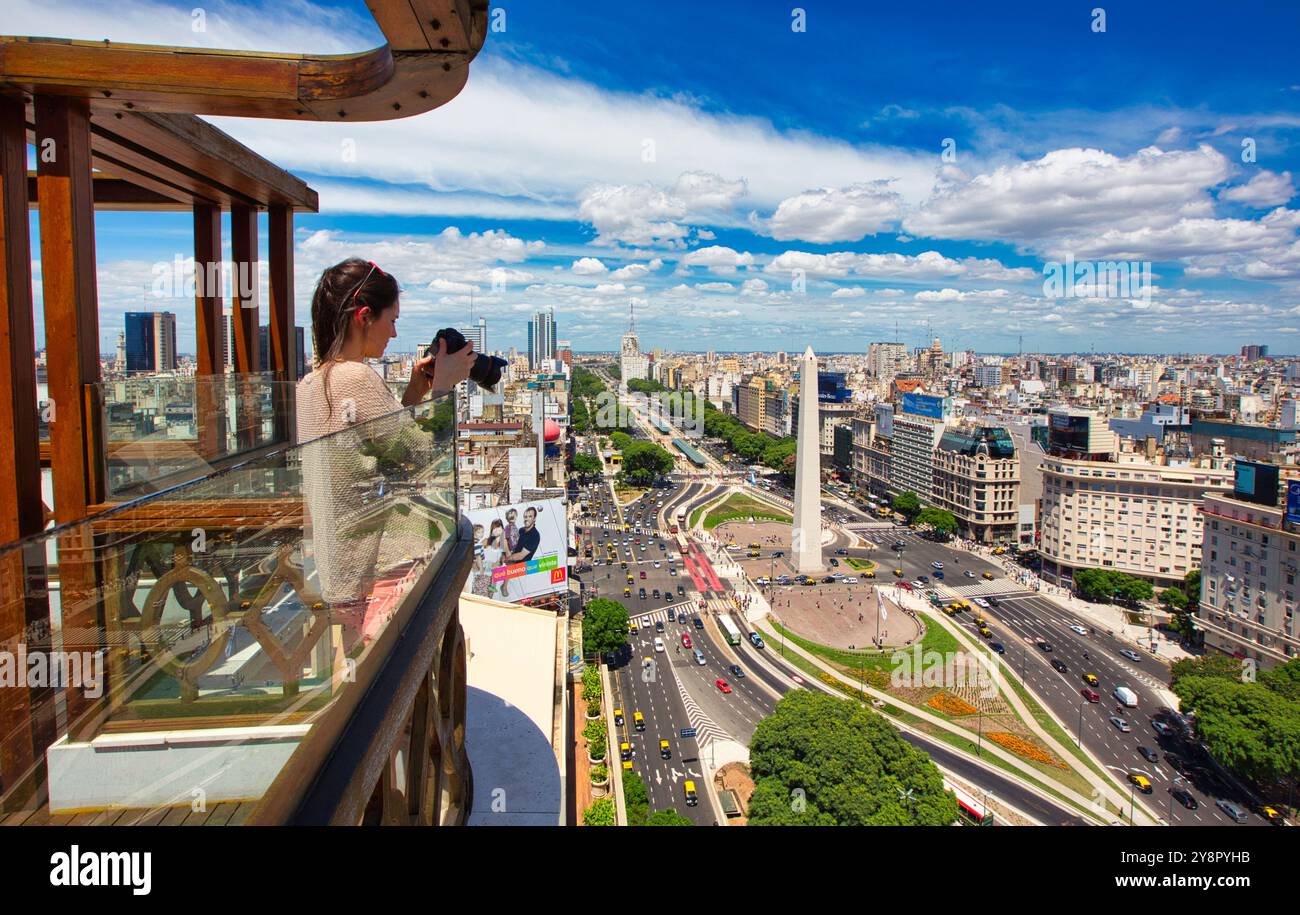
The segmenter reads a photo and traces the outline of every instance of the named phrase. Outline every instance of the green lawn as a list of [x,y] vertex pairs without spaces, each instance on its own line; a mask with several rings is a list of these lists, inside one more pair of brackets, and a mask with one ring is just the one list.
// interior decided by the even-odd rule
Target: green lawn
[[840,560],[846,563],[853,568],[858,570],[865,571],[875,570],[878,565],[874,562],[869,560],[859,559],[852,557],[845,557]]
[[[773,521],[781,523],[792,523],[792,518],[770,505],[743,494],[735,493],[709,511],[704,520],[704,529],[711,529],[722,523],[732,520],[748,520],[751,516],[756,520]],[[696,516],[694,514],[691,520],[693,525]]]

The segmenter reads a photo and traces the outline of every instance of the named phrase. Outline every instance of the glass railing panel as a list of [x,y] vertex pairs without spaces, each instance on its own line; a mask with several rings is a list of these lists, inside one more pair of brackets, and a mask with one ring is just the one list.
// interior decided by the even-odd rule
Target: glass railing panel
[[140,374],[102,381],[95,385],[96,401],[101,408],[107,451],[107,491],[109,501],[127,500],[210,473],[212,463],[288,440],[288,413],[296,386],[271,373],[189,376]]
[[285,448],[0,550],[0,822],[22,820],[14,811],[36,811],[31,818],[109,814],[257,801],[323,713],[374,666],[382,637],[402,627],[457,538],[453,401],[450,395],[289,448]]

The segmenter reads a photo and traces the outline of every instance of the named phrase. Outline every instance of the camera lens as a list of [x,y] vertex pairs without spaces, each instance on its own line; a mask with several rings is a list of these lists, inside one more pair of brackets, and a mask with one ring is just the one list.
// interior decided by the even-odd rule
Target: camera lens
[[501,378],[502,370],[507,363],[504,359],[477,353],[474,365],[469,376],[480,386],[489,390],[494,390]]

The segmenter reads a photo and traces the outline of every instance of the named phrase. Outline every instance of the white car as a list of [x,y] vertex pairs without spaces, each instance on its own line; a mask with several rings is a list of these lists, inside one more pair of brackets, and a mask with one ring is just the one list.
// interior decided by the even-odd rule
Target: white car
[[640,618],[640,624],[647,627],[651,625],[651,617],[647,614]]
[[659,560],[655,560],[657,561],[654,561],[653,565],[655,569],[659,569],[661,565]]
[[767,576],[763,576],[755,579],[755,583],[761,586],[765,586],[770,584],[770,580]]
[[1087,635],[1087,629],[1083,626],[1076,624],[1072,624],[1069,628],[1076,633],[1080,635]]
[[842,579],[843,583],[850,584],[857,584],[859,580],[856,576],[847,576]]
[[988,601],[980,597],[973,598],[973,602],[978,606],[986,609],[990,607]]
[[918,580],[913,580],[915,581],[909,582],[914,589],[919,590],[925,589],[928,586]]
[[665,651],[665,647],[662,638],[656,637],[654,640],[654,645],[655,651],[661,653]]

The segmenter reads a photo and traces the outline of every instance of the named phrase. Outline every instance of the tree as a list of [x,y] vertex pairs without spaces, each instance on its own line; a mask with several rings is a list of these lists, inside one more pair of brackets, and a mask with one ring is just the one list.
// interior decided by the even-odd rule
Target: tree
[[1095,569],[1083,569],[1074,574],[1074,586],[1081,596],[1090,601],[1109,603],[1117,599],[1130,603],[1151,599],[1154,595],[1154,588],[1150,582],[1140,578],[1111,570]]
[[674,464],[674,458],[660,445],[645,441],[630,441],[628,445],[622,449],[623,461],[623,468],[620,472],[620,478],[632,485],[641,486],[650,486],[659,478],[672,471]]
[[1241,682],[1242,669],[1238,667],[1238,679],[1220,676],[1182,676],[1172,685],[1182,708],[1195,714],[1197,734],[1215,758],[1227,768],[1250,779],[1269,782],[1300,776],[1300,703],[1269,688],[1264,682]]
[[647,826],[691,826],[694,824],[690,820],[680,814],[676,811],[671,809],[657,810],[649,816],[644,824]]
[[750,803],[749,825],[947,825],[958,819],[957,805],[930,758],[904,741],[896,729],[880,715],[851,700],[799,689],[784,696],[773,713],[759,723],[750,742],[751,768],[756,787]]
[[916,519],[917,524],[928,525],[939,531],[948,534],[954,534],[957,529],[957,522],[953,514],[949,511],[932,507],[927,507],[920,511]]
[[1186,608],[1188,603],[1188,598],[1185,592],[1179,588],[1166,588],[1161,591],[1159,596],[1161,602],[1177,610],[1182,610]]
[[648,792],[643,781],[636,772],[625,772],[623,778],[623,793],[629,826],[638,826],[645,825],[649,810]]
[[588,478],[600,475],[603,470],[603,464],[599,457],[584,453],[576,453],[573,459],[573,470],[576,475],[583,478]]
[[921,510],[921,504],[916,492],[906,491],[895,496],[891,502],[893,510],[906,516],[910,521],[916,518]]
[[1193,607],[1198,606],[1201,592],[1201,569],[1194,569],[1185,576],[1182,589],[1188,599],[1188,605]]
[[607,598],[597,598],[588,602],[584,608],[583,625],[583,652],[600,654],[614,650],[627,643],[629,628],[629,619],[627,610],[621,603]]
[[583,823],[587,826],[614,826],[616,821],[614,805],[610,798],[606,797],[595,801],[583,812]]

